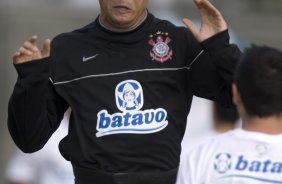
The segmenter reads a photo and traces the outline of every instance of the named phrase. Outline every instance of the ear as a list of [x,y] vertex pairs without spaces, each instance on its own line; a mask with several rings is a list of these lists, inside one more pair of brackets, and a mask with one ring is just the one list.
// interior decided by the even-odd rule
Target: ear
[[232,86],[232,91],[233,99],[233,103],[237,106],[242,103],[241,96],[240,95],[237,87],[236,84],[233,83]]

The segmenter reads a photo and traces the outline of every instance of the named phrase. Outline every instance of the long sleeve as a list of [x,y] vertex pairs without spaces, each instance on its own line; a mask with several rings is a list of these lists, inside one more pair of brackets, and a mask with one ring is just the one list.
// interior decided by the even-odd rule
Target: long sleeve
[[23,152],[27,152],[29,153],[34,152],[42,148],[56,129],[57,129],[65,112],[68,107],[67,103],[57,94],[49,80],[49,58],[33,61],[27,63],[15,65],[18,74],[18,78],[9,102],[8,113],[8,128],[13,139],[16,144]]
[[238,47],[233,44],[229,44],[229,35],[227,30],[226,30],[206,40],[199,45],[194,39],[191,44],[196,47],[194,57],[195,58],[190,65],[190,77],[192,81],[194,95],[215,101],[224,106],[228,106],[232,105],[231,84],[232,84],[234,72],[237,64],[242,54]]

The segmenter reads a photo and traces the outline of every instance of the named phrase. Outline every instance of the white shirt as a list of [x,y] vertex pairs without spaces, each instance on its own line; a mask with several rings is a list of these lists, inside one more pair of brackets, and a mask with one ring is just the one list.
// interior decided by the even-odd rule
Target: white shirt
[[44,147],[44,148],[39,151],[32,154],[26,154],[17,149],[11,160],[8,164],[6,172],[6,176],[8,181],[13,182],[23,182],[41,184],[74,184],[74,178],[71,164],[64,159],[59,152],[58,145],[60,141],[63,137],[67,135],[68,127],[68,122],[68,118],[64,118],[60,126],[56,132],[52,136]]
[[177,181],[177,184],[273,184],[271,183],[282,184],[282,134],[278,135],[271,135],[255,132],[249,132],[241,129],[238,129],[216,136],[200,145],[196,147],[189,153],[182,155]]

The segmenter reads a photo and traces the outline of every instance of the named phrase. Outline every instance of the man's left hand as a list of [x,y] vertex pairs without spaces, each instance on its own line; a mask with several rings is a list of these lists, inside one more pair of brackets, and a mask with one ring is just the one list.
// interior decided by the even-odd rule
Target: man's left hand
[[198,42],[202,42],[218,33],[223,31],[227,29],[227,24],[220,12],[208,1],[210,0],[194,0],[195,3],[199,11],[201,19],[201,25],[200,29],[197,28],[192,21],[186,18],[183,19],[183,23],[187,26],[198,41]]

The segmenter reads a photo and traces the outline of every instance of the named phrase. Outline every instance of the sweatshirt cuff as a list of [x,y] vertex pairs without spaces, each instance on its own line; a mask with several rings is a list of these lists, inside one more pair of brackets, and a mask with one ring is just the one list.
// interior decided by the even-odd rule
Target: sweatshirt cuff
[[49,63],[50,57],[46,57],[46,58],[35,60],[24,63],[18,64],[14,64],[14,66],[18,74],[19,78],[24,78],[32,74],[43,73],[48,72],[49,70]]
[[200,43],[203,49],[208,52],[215,52],[219,50],[229,46],[230,45],[229,43],[230,37],[228,31],[229,30],[225,30],[221,32],[220,32],[213,36],[207,39]]

